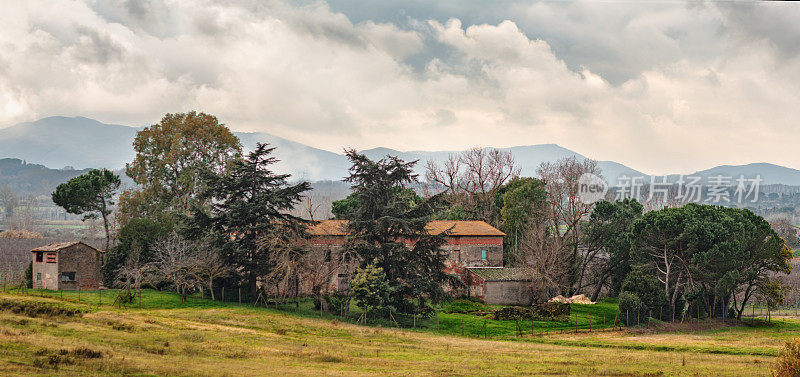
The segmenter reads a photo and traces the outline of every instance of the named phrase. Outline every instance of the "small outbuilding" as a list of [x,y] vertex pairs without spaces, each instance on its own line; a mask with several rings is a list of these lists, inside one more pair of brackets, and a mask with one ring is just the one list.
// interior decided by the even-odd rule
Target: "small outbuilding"
[[101,269],[104,251],[95,248],[79,241],[67,242],[54,243],[36,248],[31,250],[33,257],[32,268],[33,288],[57,290],[87,290],[98,289],[102,283],[102,276]]
[[487,304],[500,305],[530,305],[533,299],[530,270],[525,268],[481,267],[468,267],[468,283],[470,296],[480,299]]

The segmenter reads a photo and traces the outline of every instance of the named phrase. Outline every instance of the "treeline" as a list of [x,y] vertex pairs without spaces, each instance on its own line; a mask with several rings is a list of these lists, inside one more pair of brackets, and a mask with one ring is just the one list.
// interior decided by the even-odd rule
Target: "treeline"
[[[581,196],[579,182],[584,176],[601,174],[594,161],[570,158],[540,165],[535,177],[521,177],[512,155],[495,150],[476,148],[454,155],[442,163],[427,163],[424,181],[413,172],[417,161],[404,161],[390,155],[376,162],[353,150],[346,151],[352,166],[346,179],[352,195],[331,204],[334,217],[348,220],[346,243],[336,254],[307,247],[309,221],[297,213],[312,195],[308,182],[291,183],[291,176],[274,172],[273,148],[263,144],[244,156],[239,140],[212,115],[193,112],[167,115],[158,123],[139,131],[134,142],[135,158],[124,170],[137,186],[121,193],[117,205],[113,202],[121,180],[115,173],[96,169],[57,187],[52,199],[71,213],[104,219],[108,241],[115,235],[119,242],[109,249],[104,267],[105,283],[134,290],[144,285],[172,288],[180,292],[214,291],[216,287],[243,287],[245,298],[254,301],[266,295],[279,300],[310,292],[322,310],[334,310],[346,315],[351,301],[364,308],[365,316],[392,316],[397,313],[430,313],[434,305],[448,297],[441,286],[462,287],[464,282],[444,273],[445,254],[441,250],[446,234],[428,235],[424,226],[433,219],[483,220],[505,232],[505,265],[526,267],[536,301],[544,301],[559,294],[587,293],[595,300],[602,295],[619,296],[623,309],[641,311],[658,307],[663,318],[679,317],[700,308],[708,316],[737,315],[754,294],[779,302],[785,288],[771,279],[772,274],[788,272],[791,254],[784,241],[764,219],[747,210],[693,204],[645,212],[642,205],[633,200],[592,203]],[[350,288],[342,293],[329,290],[333,275],[345,272]]]
[[[783,219],[776,219],[772,224],[749,210],[692,203],[646,211],[642,204],[632,199],[614,201],[610,195],[597,203],[587,202],[578,189],[582,177],[601,174],[594,162],[568,159],[540,165],[537,178],[520,177],[512,156],[495,150],[473,149],[451,157],[442,164],[428,163],[426,174],[427,187],[413,191],[407,188],[401,193],[406,201],[423,204],[437,197],[431,218],[457,220],[484,220],[505,232],[505,266],[524,267],[530,275],[535,301],[544,301],[559,294],[568,295],[583,293],[596,300],[602,295],[619,296],[621,309],[631,313],[652,315],[663,320],[680,320],[689,314],[714,317],[740,318],[747,303],[755,297],[771,305],[782,303],[791,287],[781,283],[777,276],[791,273],[792,250],[788,246],[798,244],[797,229]],[[351,218],[351,213],[363,207],[355,195],[333,203],[333,213],[338,218]]]

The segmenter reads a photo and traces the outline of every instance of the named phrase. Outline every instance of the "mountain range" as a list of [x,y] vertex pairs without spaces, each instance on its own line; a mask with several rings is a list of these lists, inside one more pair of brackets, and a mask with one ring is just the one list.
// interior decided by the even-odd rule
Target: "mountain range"
[[[139,128],[114,124],[106,124],[89,118],[53,116],[30,122],[17,124],[0,130],[0,158],[15,158],[24,160],[28,163],[39,164],[54,168],[68,167],[77,169],[98,168],[121,169],[134,158],[132,142]],[[323,150],[263,132],[248,133],[234,132],[246,150],[252,149],[257,142],[267,142],[276,147],[275,155],[280,161],[276,167],[277,171],[293,174],[293,178],[313,181],[330,180],[340,180],[346,175],[349,164],[344,154]],[[800,170],[767,163],[755,163],[746,165],[725,165],[689,174],[704,177],[719,175],[735,177],[761,175],[764,184],[800,185]],[[587,158],[578,153],[554,144],[540,144],[499,149],[512,153],[524,176],[535,176],[537,167],[544,161],[554,161],[566,157]],[[387,148],[375,148],[361,151],[371,158],[378,158],[388,155],[395,155],[405,160],[421,160],[416,169],[421,173],[427,160],[441,161],[457,151],[398,151]],[[606,180],[613,183],[621,176],[641,176],[649,180],[647,174],[613,161],[597,161]]]

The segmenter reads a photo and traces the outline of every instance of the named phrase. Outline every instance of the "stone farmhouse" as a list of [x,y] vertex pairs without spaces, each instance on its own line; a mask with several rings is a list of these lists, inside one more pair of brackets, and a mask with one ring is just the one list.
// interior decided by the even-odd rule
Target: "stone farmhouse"
[[[446,243],[442,248],[446,254],[445,272],[459,277],[467,285],[468,289],[460,290],[455,287],[444,287],[457,295],[467,295],[479,298],[490,304],[515,304],[526,305],[531,303],[530,279],[526,277],[522,270],[503,268],[503,241],[504,233],[483,221],[431,221],[426,228],[432,234],[439,234],[448,231]],[[347,221],[343,220],[324,220],[316,223],[309,228],[310,238],[307,245],[319,255],[334,255],[333,259],[340,253],[345,242]],[[342,266],[325,266],[338,271],[331,271],[330,289],[340,291],[349,289],[349,279],[355,268],[354,264]]]
[[102,283],[102,276],[101,269],[104,251],[95,248],[79,241],[55,243],[35,248],[31,252],[33,256],[32,270],[33,288],[40,289],[63,290],[89,290],[98,289]]

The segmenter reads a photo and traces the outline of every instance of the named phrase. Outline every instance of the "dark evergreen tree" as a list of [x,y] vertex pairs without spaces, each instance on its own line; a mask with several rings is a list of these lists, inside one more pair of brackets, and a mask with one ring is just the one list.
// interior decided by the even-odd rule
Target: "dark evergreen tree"
[[444,234],[428,234],[426,228],[434,211],[436,197],[416,202],[408,193],[408,186],[418,181],[412,170],[417,161],[406,162],[396,157],[389,156],[378,161],[373,161],[351,149],[346,155],[351,160],[350,176],[345,180],[352,185],[353,196],[360,205],[347,215],[348,223],[348,241],[345,249],[358,257],[362,268],[372,265],[382,269],[391,288],[388,306],[405,313],[427,311],[429,302],[439,302],[445,295],[440,285],[450,277],[443,272],[445,256],[441,249],[445,241]]
[[276,149],[260,142],[254,150],[244,159],[234,161],[227,172],[221,174],[209,172],[204,173],[205,194],[211,201],[211,212],[207,213],[197,210],[192,222],[196,233],[207,227],[211,229],[223,250],[223,256],[247,283],[251,296],[257,293],[257,279],[269,275],[274,264],[271,254],[270,247],[258,242],[260,236],[274,233],[275,229],[280,226],[293,226],[304,221],[288,213],[301,199],[303,193],[310,189],[310,185],[306,182],[291,185],[287,182],[291,175],[275,173],[269,169],[278,160],[270,154]]
[[632,270],[631,266],[630,245],[629,235],[634,221],[642,216],[643,207],[636,199],[629,198],[615,202],[601,201],[597,203],[584,229],[587,256],[598,255],[595,267],[598,281],[591,296],[592,301],[597,301],[602,288],[608,284],[612,293],[619,293],[622,289],[622,284],[626,277]]

